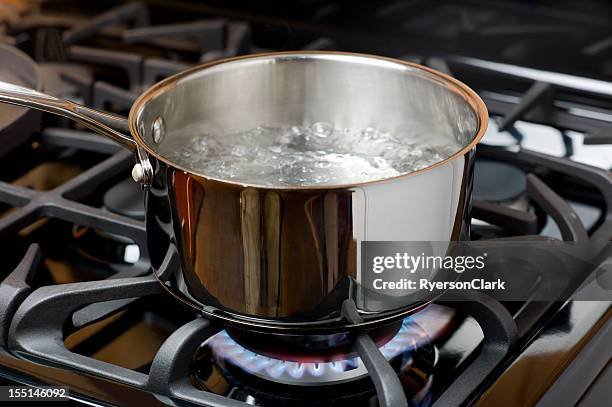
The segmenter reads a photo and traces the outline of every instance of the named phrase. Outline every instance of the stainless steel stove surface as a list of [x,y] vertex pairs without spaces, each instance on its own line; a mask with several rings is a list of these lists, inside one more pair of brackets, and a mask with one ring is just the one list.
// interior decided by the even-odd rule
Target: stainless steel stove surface
[[[142,192],[128,179],[133,157],[118,146],[63,119],[44,114],[40,130],[18,137],[24,141],[0,158],[0,383],[68,386],[74,402],[92,405],[175,405],[240,406],[248,405],[519,406],[598,405],[611,382],[612,339],[610,301],[500,302],[478,293],[431,305],[397,324],[373,331],[299,337],[267,335],[227,328],[198,316],[163,292],[148,263]],[[5,4],[0,8],[5,34],[0,41],[20,48],[37,62],[47,92],[124,115],[140,92],[160,79],[204,61],[253,52],[295,49],[321,49],[376,53],[412,60],[456,76],[481,94],[491,114],[489,130],[477,151],[471,240],[511,239],[609,242],[612,236],[612,65],[610,21],[612,7],[602,3],[476,2],[344,2],[310,1],[255,3],[155,1],[116,4],[44,2]],[[561,44],[573,59],[550,48]],[[165,267],[180,267],[176,258],[170,258]],[[0,130],[0,140],[16,136]],[[350,303],[345,303],[347,319],[351,317]]]

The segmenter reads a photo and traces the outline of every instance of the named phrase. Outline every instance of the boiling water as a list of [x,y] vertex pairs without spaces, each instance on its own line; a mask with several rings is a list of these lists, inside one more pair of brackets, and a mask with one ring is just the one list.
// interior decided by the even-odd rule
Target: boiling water
[[245,132],[219,136],[200,128],[186,128],[160,144],[159,152],[192,171],[214,178],[264,186],[292,186],[350,184],[387,178],[421,169],[443,160],[458,151],[461,147],[458,143],[438,144],[429,144],[421,138],[408,134],[392,134],[372,128],[354,130],[334,127],[331,123],[318,122],[308,126],[295,126],[283,128],[269,127],[258,127]]

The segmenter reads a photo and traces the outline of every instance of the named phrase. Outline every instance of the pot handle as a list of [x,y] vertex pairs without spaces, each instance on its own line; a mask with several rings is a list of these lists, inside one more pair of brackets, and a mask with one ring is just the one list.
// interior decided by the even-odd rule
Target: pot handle
[[134,152],[137,146],[134,140],[122,132],[128,132],[127,120],[119,116],[95,110],[75,103],[67,100],[63,100],[50,95],[39,92],[35,90],[9,83],[0,81],[0,102],[22,106],[36,109],[66,117],[74,120],[86,126],[95,132],[108,137]]
[[128,122],[126,118],[116,115],[96,110],[67,100],[60,99],[50,95],[17,85],[0,81],[0,102],[32,108],[66,117],[82,124],[97,133],[105,136],[120,144],[136,154],[138,161],[132,171],[133,178],[144,188],[149,186],[152,175],[152,169],[146,153],[129,134]]

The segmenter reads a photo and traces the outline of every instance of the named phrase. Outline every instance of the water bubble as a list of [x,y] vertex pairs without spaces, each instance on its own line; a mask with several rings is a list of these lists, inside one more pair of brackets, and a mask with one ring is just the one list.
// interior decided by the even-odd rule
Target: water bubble
[[250,137],[256,138],[266,131],[265,127],[259,126],[258,127],[248,130],[246,133],[247,136]]
[[372,166],[375,168],[379,168],[383,167],[388,164],[387,163],[385,159],[381,157],[373,157],[372,160]]
[[293,136],[297,136],[301,135],[305,133],[305,128],[298,126],[291,126],[288,130],[288,134],[292,135]]
[[321,138],[325,138],[331,135],[333,131],[334,127],[331,123],[321,122],[315,122],[311,127],[312,134],[316,136]]
[[204,137],[195,137],[192,141],[190,145],[191,150],[199,154],[207,154],[209,150],[209,144],[208,140]]
[[282,147],[278,146],[272,146],[268,148],[271,152],[276,153],[281,153],[282,151]]
[[368,127],[362,131],[362,136],[363,140],[370,140],[377,139],[379,136],[379,131],[371,127]]
[[312,178],[313,184],[325,184],[329,182],[330,178],[329,176],[325,175],[316,175]]
[[248,153],[248,147],[244,145],[236,145],[238,146],[233,146],[231,150],[231,155],[235,156],[236,157],[245,157]]
[[286,145],[292,142],[294,138],[298,137],[304,133],[303,129],[298,126],[292,126],[287,128],[283,128],[280,133],[279,144],[282,145]]

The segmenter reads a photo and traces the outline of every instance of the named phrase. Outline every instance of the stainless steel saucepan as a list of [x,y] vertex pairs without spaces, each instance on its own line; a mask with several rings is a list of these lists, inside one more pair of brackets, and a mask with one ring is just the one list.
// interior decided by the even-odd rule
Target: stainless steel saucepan
[[[487,125],[487,111],[482,101],[470,88],[452,78],[422,66],[387,58],[355,54],[317,51],[251,55],[212,62],[170,77],[144,92],[132,107],[128,120],[10,84],[0,82],[0,101],[25,106],[69,117],[112,139],[134,152],[136,161],[131,175],[146,191],[146,218],[149,258],[158,277],[167,291],[201,312],[236,327],[279,332],[307,332],[371,327],[401,318],[433,300],[426,295],[405,295],[398,301],[373,301],[361,295],[360,246],[361,241],[438,241],[461,240],[468,237],[473,153]],[[185,127],[205,124],[226,135],[262,126],[284,127],[317,121],[328,122],[348,128],[415,129],[435,141],[453,140],[463,146],[454,155],[429,167],[387,179],[342,185],[299,186],[242,184],[193,171],[158,151]],[[340,307],[347,298],[356,302],[358,314],[346,319]]]

